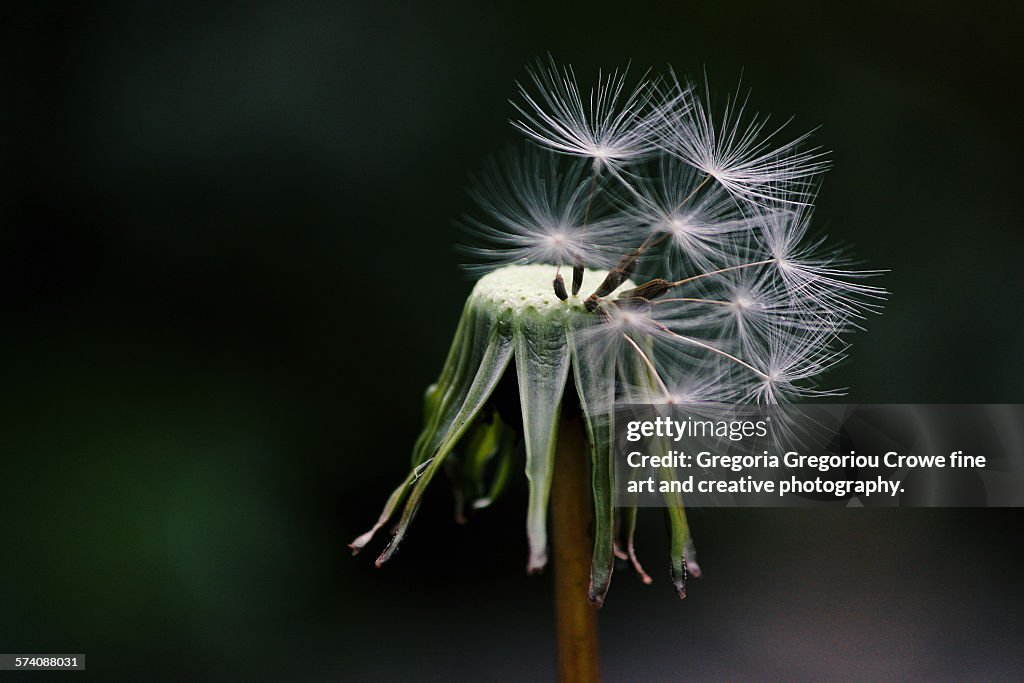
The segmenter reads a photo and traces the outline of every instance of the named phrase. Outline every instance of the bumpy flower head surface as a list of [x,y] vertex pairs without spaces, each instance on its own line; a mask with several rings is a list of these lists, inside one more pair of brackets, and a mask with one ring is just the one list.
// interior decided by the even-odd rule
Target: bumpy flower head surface
[[[773,404],[837,393],[819,384],[820,375],[845,357],[847,333],[861,327],[866,314],[880,310],[886,291],[865,282],[881,271],[850,269],[848,259],[810,232],[818,175],[828,167],[821,150],[804,148],[808,135],[785,136],[784,126],[768,126],[768,118],[747,116],[747,96],[736,92],[717,110],[710,92],[671,75],[666,79],[643,77],[631,88],[625,71],[598,76],[592,89],[581,88],[572,69],[552,62],[538,62],[514,103],[520,117],[512,122],[528,141],[487,165],[470,192],[478,211],[463,218],[471,272],[482,275],[468,299],[444,369],[425,397],[425,427],[413,450],[412,470],[390,498],[373,528],[350,545],[357,552],[397,514],[395,531],[377,564],[392,557],[434,476],[443,466],[455,484],[458,515],[490,505],[505,487],[521,444],[530,491],[527,513],[528,570],[538,571],[547,563],[547,508],[563,397],[572,383],[590,445],[594,524],[590,598],[598,605],[605,599],[616,554],[629,560],[647,583],[633,547],[636,509],[614,507],[615,408],[624,404]],[[672,494],[665,500],[670,526],[672,578],[681,596],[685,594],[685,574],[699,574],[682,500]],[[519,392],[519,416],[502,415],[492,394],[513,365]]]
[[[563,301],[552,292],[552,281],[554,270],[551,266],[533,264],[499,269],[484,276],[477,282],[470,296],[468,305],[501,311],[500,315],[516,322],[529,324],[537,317],[569,323],[575,322],[588,324],[593,321],[593,316],[586,308],[583,300],[577,297]],[[585,275],[587,279],[602,280],[608,276],[608,271],[588,269]],[[612,294],[634,287],[633,281],[625,280]]]

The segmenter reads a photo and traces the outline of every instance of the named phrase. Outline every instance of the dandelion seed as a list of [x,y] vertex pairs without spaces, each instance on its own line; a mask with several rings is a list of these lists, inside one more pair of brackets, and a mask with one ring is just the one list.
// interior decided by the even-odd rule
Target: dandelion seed
[[797,336],[786,334],[774,334],[769,337],[760,357],[754,361],[760,367],[763,374],[757,382],[752,383],[745,396],[746,401],[763,404],[778,404],[801,398],[834,396],[842,394],[842,389],[818,389],[805,382],[817,377],[845,358],[845,346],[836,347],[836,336],[829,331],[818,331],[813,333]]
[[658,151],[658,146],[651,133],[658,120],[650,105],[657,92],[652,82],[643,78],[633,90],[626,90],[627,70],[598,75],[596,86],[584,97],[571,67],[560,68],[550,57],[548,62],[538,61],[530,71],[531,88],[519,84],[520,102],[512,101],[522,118],[513,122],[514,126],[540,145],[561,153],[590,159],[595,174],[606,168],[615,170],[626,164],[634,163]]
[[602,220],[603,198],[596,206],[590,194],[590,175],[585,163],[566,161],[547,151],[530,146],[525,148],[511,148],[498,160],[492,160],[474,180],[470,193],[480,209],[480,215],[464,217],[463,222],[474,244],[463,245],[463,251],[484,261],[484,265],[468,266],[471,271],[486,272],[502,265],[544,263],[558,266],[580,263],[588,267],[608,267],[622,250],[622,231],[613,223]]
[[739,88],[727,98],[720,117],[716,120],[705,78],[704,96],[684,96],[695,91],[690,85],[681,83],[673,74],[673,87],[688,106],[668,108],[663,115],[669,118],[659,128],[666,150],[711,177],[727,191],[739,200],[762,206],[771,206],[776,203],[803,204],[809,200],[806,190],[808,180],[828,169],[826,153],[819,148],[801,149],[810,136],[807,132],[778,145],[773,140],[782,137],[786,124],[770,127],[768,117],[750,116],[746,114],[749,93],[741,95]]
[[734,198],[720,186],[706,182],[707,176],[698,169],[674,157],[660,157],[649,178],[637,173],[633,179],[635,191],[621,206],[623,219],[633,223],[637,232],[649,231],[648,244],[664,244],[661,250],[662,268],[669,273],[682,273],[686,268],[711,269],[733,257],[749,233],[754,221],[740,211]]
[[774,262],[778,275],[794,299],[816,300],[824,315],[831,314],[840,325],[863,317],[865,313],[880,311],[887,294],[884,289],[863,283],[865,279],[883,274],[883,270],[848,270],[849,263],[839,250],[826,250],[823,238],[808,241],[807,236],[812,214],[812,207],[804,206],[785,211],[762,214],[759,218],[760,230],[756,233]]

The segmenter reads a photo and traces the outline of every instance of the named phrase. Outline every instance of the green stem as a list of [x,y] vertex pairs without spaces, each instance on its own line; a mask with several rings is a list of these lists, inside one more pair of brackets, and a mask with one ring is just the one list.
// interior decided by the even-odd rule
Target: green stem
[[592,546],[590,530],[593,515],[590,490],[587,443],[579,416],[563,415],[559,428],[551,495],[552,544],[554,572],[559,683],[596,683],[600,682],[598,642],[597,610],[588,599]]

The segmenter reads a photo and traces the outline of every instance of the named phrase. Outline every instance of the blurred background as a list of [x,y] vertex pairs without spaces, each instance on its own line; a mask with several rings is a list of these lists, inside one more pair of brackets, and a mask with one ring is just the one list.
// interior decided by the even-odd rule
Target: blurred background
[[[439,478],[399,555],[384,570],[373,569],[374,550],[352,559],[345,544],[371,524],[392,487],[404,476],[419,424],[422,391],[437,375],[471,282],[460,271],[453,220],[467,209],[466,175],[515,136],[508,100],[527,63],[549,51],[586,79],[600,67],[703,69],[723,93],[742,75],[757,109],[816,132],[815,142],[835,151],[816,210],[819,227],[875,267],[890,268],[891,305],[854,340],[851,361],[831,375],[834,385],[851,387],[848,402],[1024,402],[1020,191],[1022,143],[1019,96],[1021,4],[977,3],[962,13],[931,2],[793,3],[380,3],[12,3],[0,14],[0,285],[3,299],[4,421],[0,451],[0,652],[85,652],[90,676],[100,680],[551,681],[554,667],[550,576],[525,577],[525,481],[463,528],[452,522],[450,492]],[[705,573],[680,604],[668,581],[667,543],[657,511],[641,518],[640,552],[656,582],[647,588],[626,570],[618,571],[602,615],[603,658],[607,680],[820,679],[1014,680],[1024,673],[1019,510],[696,510],[690,516]]]

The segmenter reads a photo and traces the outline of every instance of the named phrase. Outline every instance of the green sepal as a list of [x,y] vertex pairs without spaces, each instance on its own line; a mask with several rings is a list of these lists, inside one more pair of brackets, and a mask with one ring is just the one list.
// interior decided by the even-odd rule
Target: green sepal
[[614,412],[610,409],[614,403],[616,357],[605,349],[592,348],[596,340],[568,324],[566,332],[570,343],[575,382],[590,446],[594,523],[594,544],[591,569],[591,580],[588,592],[589,601],[599,607],[603,604],[614,568],[614,467],[613,458],[614,436]]
[[467,308],[464,318],[473,336],[465,345],[448,382],[438,381],[441,397],[433,422],[425,431],[418,445],[422,450],[414,459],[418,463],[414,470],[416,478],[391,540],[375,562],[379,566],[391,558],[397,549],[418,509],[426,488],[458,441],[470,427],[506,370],[512,355],[511,336],[500,321],[480,309]]
[[530,549],[527,571],[531,573],[540,571],[547,564],[547,514],[561,412],[561,404],[570,367],[570,354],[563,325],[553,323],[549,318],[521,318],[515,325],[514,342],[526,455],[526,473],[529,483],[529,498],[527,512],[527,532]]
[[[700,571],[695,561],[695,552],[681,495],[677,492],[666,491],[663,495],[670,538],[670,571],[673,584],[680,598],[685,598],[688,567],[693,567],[693,576],[699,576]],[[624,385],[628,387],[632,386],[643,387],[650,391],[658,391],[661,386],[638,354],[633,354],[634,362],[625,364],[632,377],[625,377]],[[670,445],[665,437],[655,437],[649,441],[654,452],[668,452]],[[658,474],[659,481],[671,481],[674,477],[671,468],[660,468]],[[653,340],[647,337],[641,345],[650,358],[653,353]],[[630,558],[643,576],[632,548],[629,549]],[[627,545],[631,546],[631,535]]]
[[505,428],[502,432],[495,466],[490,485],[484,495],[473,501],[472,508],[477,509],[482,509],[489,506],[504,492],[513,468],[516,450],[516,444],[518,437],[514,430]]
[[456,519],[461,523],[465,521],[467,501],[472,509],[481,509],[488,506],[500,495],[507,481],[515,448],[516,433],[504,424],[497,411],[492,411],[490,419],[478,418],[462,441],[456,452],[450,456],[448,463],[456,499]]

